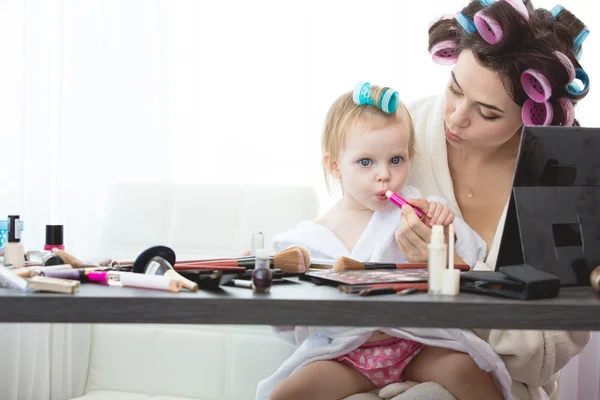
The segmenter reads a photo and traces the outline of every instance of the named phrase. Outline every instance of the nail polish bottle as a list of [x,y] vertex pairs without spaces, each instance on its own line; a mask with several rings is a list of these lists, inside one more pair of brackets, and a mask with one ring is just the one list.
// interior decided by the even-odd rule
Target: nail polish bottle
[[61,250],[65,249],[64,245],[63,236],[63,225],[46,225],[46,232],[44,250],[51,251],[55,248]]
[[4,265],[11,265],[16,268],[19,268],[24,266],[25,255],[23,245],[20,240],[20,219],[19,215],[8,215],[8,242],[4,246]]
[[270,290],[272,282],[272,272],[270,268],[270,260],[268,250],[260,248],[256,250],[256,254],[255,267],[252,274],[252,282],[254,291],[260,293],[266,293]]

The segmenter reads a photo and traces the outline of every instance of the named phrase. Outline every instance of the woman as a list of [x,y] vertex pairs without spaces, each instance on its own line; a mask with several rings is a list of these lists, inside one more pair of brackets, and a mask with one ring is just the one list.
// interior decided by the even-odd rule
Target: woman
[[[587,95],[586,77],[578,61],[582,43],[588,32],[583,23],[568,11],[558,6],[551,11],[535,8],[529,0],[494,1],[474,0],[454,18],[444,18],[433,24],[429,31],[429,48],[434,60],[443,64],[455,64],[443,96],[421,100],[410,108],[417,136],[417,156],[413,162],[408,184],[416,187],[426,196],[436,195],[448,199],[450,205],[488,244],[487,262],[476,265],[477,269],[494,269],[516,162],[522,125],[577,125],[571,104]],[[477,334],[489,343],[503,359],[513,380],[512,392],[515,400],[545,399],[556,391],[559,372],[569,360],[583,350],[591,335],[585,332],[491,330],[476,330]],[[431,230],[419,220],[410,207],[405,207],[396,240],[406,258],[414,262],[426,260]],[[419,363],[438,356],[436,349],[425,349],[408,367],[418,368]],[[578,76],[586,85],[573,85],[575,70]]]

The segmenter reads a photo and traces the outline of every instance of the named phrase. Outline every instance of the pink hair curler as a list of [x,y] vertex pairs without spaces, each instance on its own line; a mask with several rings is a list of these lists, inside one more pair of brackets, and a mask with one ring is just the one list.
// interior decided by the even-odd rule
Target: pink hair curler
[[548,102],[538,103],[531,99],[527,99],[523,106],[522,111],[522,119],[524,124],[530,126],[548,126],[552,121],[554,115],[552,105]]
[[431,52],[432,58],[435,63],[442,65],[450,65],[455,64],[458,58],[457,46],[455,42],[450,40],[447,40],[436,43],[432,48],[430,52]]
[[568,83],[570,83],[574,81],[576,77],[576,73],[575,68],[568,56],[561,52],[555,50],[554,54],[565,68],[567,72],[568,76]]
[[563,97],[558,99],[558,103],[559,103],[563,110],[564,120],[561,125],[562,126],[569,127],[573,125],[574,121],[574,108],[573,103],[566,98]]
[[528,20],[529,18],[529,14],[526,5],[525,5],[523,0],[504,0],[515,8],[518,12],[522,14],[524,18]]
[[542,73],[534,69],[528,69],[522,73],[520,80],[524,90],[528,97],[538,103],[542,103],[547,101],[551,97],[552,91],[549,81]]
[[481,37],[489,44],[495,44],[499,42],[503,37],[503,32],[502,28],[498,22],[494,19],[484,14],[482,9],[474,15],[474,23]]

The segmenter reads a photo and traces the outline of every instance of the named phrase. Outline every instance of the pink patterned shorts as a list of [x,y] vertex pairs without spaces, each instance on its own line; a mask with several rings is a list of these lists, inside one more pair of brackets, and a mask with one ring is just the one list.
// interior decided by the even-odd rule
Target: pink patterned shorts
[[425,345],[414,341],[397,338],[392,338],[381,341],[365,343],[361,346],[347,354],[341,356],[335,359],[350,366],[370,379],[377,388],[381,388],[391,383],[398,382],[404,382],[405,378],[402,374],[408,364],[420,351]]

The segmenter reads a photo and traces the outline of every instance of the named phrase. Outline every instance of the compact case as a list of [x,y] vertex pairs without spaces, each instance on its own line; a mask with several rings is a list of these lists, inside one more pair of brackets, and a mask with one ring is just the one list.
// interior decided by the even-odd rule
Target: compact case
[[560,289],[561,283],[559,278],[553,275],[527,264],[500,267],[498,271],[475,271],[461,272],[461,292],[466,292],[504,297],[525,300],[552,298],[558,296]]

